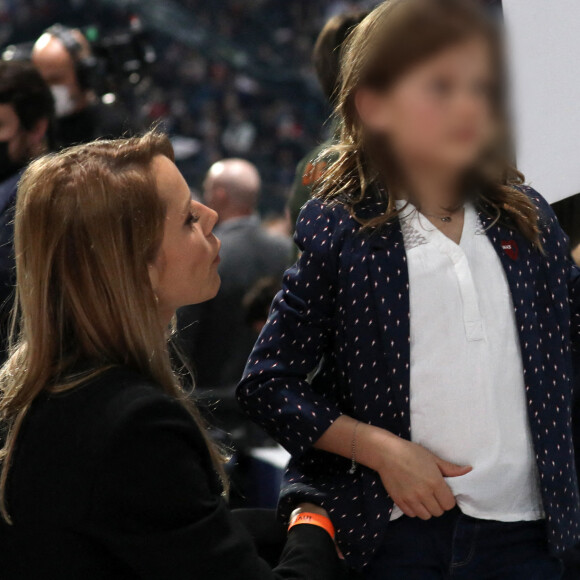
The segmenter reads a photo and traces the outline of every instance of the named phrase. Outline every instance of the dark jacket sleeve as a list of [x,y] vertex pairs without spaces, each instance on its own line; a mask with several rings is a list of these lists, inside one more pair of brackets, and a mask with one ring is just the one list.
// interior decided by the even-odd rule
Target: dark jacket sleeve
[[161,394],[153,394],[134,401],[116,420],[116,425],[104,449],[101,464],[95,476],[87,531],[122,563],[132,575],[145,579],[190,580],[200,578],[228,580],[279,579],[323,580],[340,577],[341,568],[333,542],[326,532],[312,526],[299,526],[290,533],[278,567],[273,571],[258,555],[250,537],[243,526],[232,516],[220,495],[201,433],[185,409],[178,403]]
[[316,200],[308,203],[298,219],[295,240],[302,253],[298,263],[285,274],[282,290],[274,301],[269,319],[261,334],[249,359],[243,379],[238,388],[238,399],[244,411],[292,454],[296,456],[309,449],[342,413],[330,393],[323,394],[314,390],[308,380],[309,373],[316,369],[325,353],[329,350],[335,327],[336,293],[338,289],[338,254],[340,250],[341,219],[349,219],[342,208],[334,210]]

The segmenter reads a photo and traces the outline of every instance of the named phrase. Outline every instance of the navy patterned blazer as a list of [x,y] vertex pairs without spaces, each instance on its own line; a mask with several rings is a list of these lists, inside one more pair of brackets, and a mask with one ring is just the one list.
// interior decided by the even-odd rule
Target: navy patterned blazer
[[[354,475],[349,474],[350,460],[312,448],[313,444],[342,413],[410,439],[410,373],[409,282],[403,238],[398,220],[375,233],[364,232],[342,204],[313,200],[305,206],[298,221],[295,239],[302,252],[299,262],[285,274],[283,289],[275,299],[269,319],[251,355],[237,395],[244,410],[292,454],[283,485],[279,509],[283,518],[297,501],[307,499],[321,504],[329,511],[337,529],[338,542],[349,563],[358,570],[368,563],[382,540],[393,505],[376,472],[360,466]],[[553,552],[558,554],[580,541],[580,509],[571,431],[572,356],[579,356],[580,336],[580,271],[569,258],[568,242],[547,202],[527,186],[524,190],[539,207],[543,254],[532,246],[515,228],[495,223],[486,207],[479,207],[479,217],[505,269],[512,296],[522,351],[529,418],[539,470],[548,537]],[[365,219],[385,210],[384,201],[369,201],[357,213]]]

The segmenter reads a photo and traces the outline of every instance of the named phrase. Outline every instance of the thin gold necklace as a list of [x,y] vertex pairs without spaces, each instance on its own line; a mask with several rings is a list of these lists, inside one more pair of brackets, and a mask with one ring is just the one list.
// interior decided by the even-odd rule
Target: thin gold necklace
[[[449,223],[453,221],[453,216],[448,214],[443,216],[439,215],[429,214],[425,213],[422,215],[424,215],[429,218],[439,219],[441,221],[445,223]],[[451,211],[454,213],[458,211],[462,207],[460,206],[459,206]]]
[[[421,212],[420,208],[416,208],[420,213],[429,218],[439,219],[441,221],[445,223],[449,223],[453,221],[453,216],[448,213],[448,214],[442,216],[440,215],[428,214]],[[463,207],[463,204],[458,204],[456,207],[451,209],[451,214],[456,212]],[[378,187],[383,195],[386,195],[386,190],[380,186]],[[406,197],[401,198],[408,203],[412,203]]]
[[451,222],[453,218],[449,215],[443,216],[438,216],[430,214],[424,214],[426,217],[431,218],[438,219],[443,222],[446,223],[447,223]]

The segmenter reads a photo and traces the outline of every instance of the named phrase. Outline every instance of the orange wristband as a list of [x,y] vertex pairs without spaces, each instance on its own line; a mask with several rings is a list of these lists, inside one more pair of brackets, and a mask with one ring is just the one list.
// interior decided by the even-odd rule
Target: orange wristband
[[309,512],[304,512],[298,514],[291,519],[288,529],[289,532],[295,525],[305,524],[314,525],[322,528],[330,535],[333,540],[335,539],[335,532],[333,524],[329,518],[321,515]]

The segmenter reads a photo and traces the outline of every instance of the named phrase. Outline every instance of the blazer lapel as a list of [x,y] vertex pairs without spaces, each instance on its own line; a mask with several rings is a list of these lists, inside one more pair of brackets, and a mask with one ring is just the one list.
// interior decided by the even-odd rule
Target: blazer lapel
[[541,387],[538,376],[538,370],[542,368],[543,361],[541,355],[541,349],[537,349],[537,337],[541,335],[536,314],[536,294],[537,282],[541,266],[541,257],[537,250],[533,248],[529,241],[514,228],[499,224],[492,225],[493,221],[484,211],[479,211],[479,217],[488,238],[492,244],[500,259],[504,269],[511,294],[520,342],[528,402],[533,408],[540,397],[534,396]]
[[494,220],[484,212],[479,210],[479,217],[485,232],[499,257],[505,272],[510,289],[518,323],[530,322],[527,316],[530,305],[534,303],[535,293],[535,285],[534,281],[537,277],[540,267],[540,257],[538,253],[526,239],[515,229],[499,224],[492,225]]

